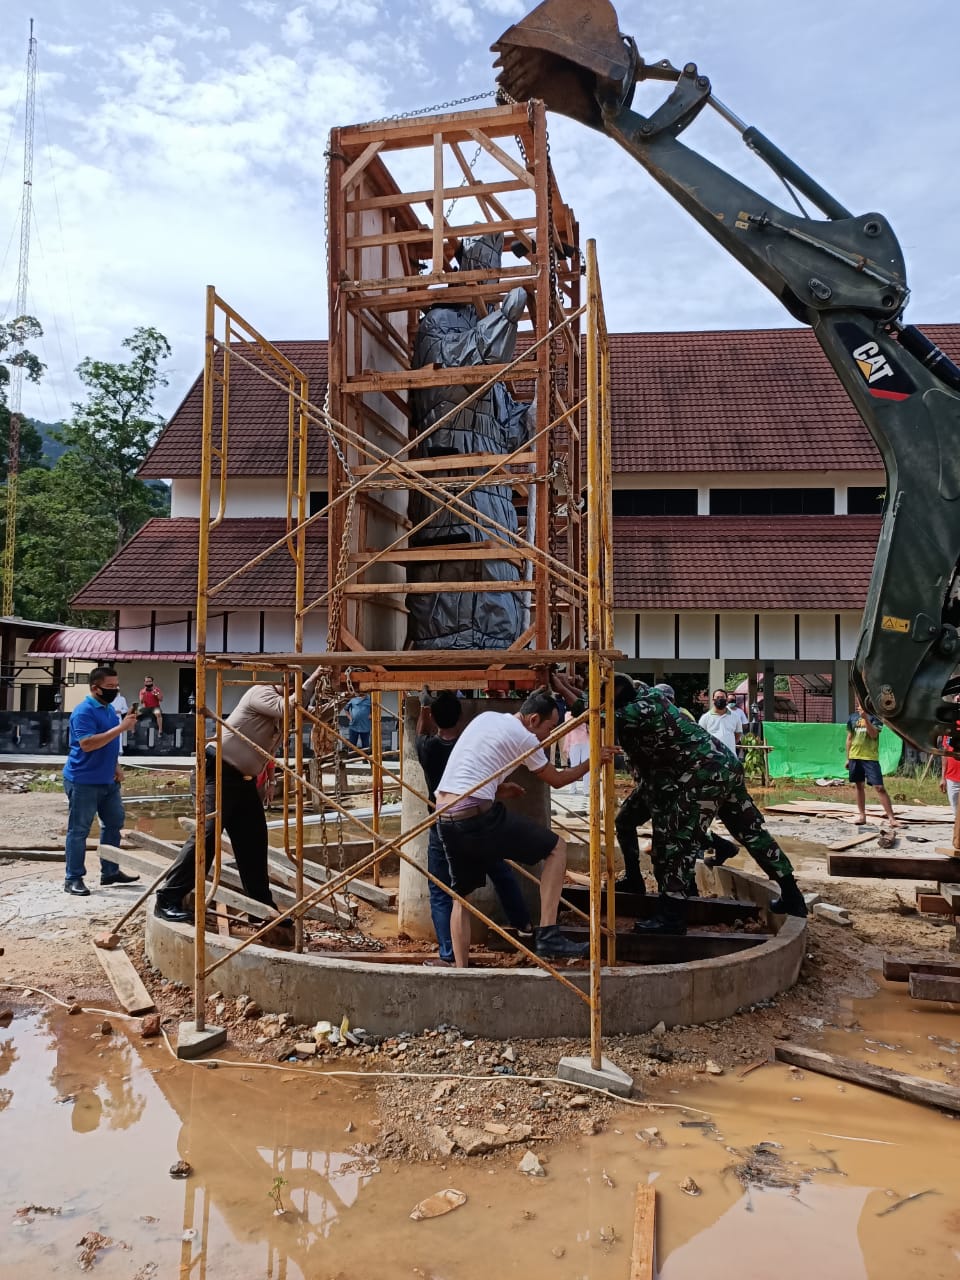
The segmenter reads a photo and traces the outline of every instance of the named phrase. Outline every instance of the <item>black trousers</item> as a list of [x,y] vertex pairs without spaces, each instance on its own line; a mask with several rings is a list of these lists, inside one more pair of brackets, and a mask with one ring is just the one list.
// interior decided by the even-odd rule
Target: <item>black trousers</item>
[[[221,803],[222,807],[221,827],[230,838],[244,891],[248,897],[269,905],[275,905],[269,883],[267,867],[268,835],[263,804],[257,792],[255,779],[247,779],[226,762],[222,766]],[[169,876],[158,891],[157,898],[163,905],[178,905],[195,886],[195,835],[191,834],[182,847]],[[216,807],[215,785],[217,764],[216,756],[208,754],[205,793],[206,812],[213,813]],[[205,827],[205,865],[208,873],[214,857],[214,819],[208,816]]]

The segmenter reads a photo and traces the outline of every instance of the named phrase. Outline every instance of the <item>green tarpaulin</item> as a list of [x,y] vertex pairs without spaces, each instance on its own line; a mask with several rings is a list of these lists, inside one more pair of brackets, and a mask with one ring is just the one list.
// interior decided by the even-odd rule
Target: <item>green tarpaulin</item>
[[[767,754],[770,777],[809,778],[837,778],[846,776],[845,746],[847,730],[845,724],[764,722],[764,741],[773,749]],[[882,729],[880,737],[880,763],[883,774],[894,774],[899,765],[903,746],[902,740],[889,729]]]

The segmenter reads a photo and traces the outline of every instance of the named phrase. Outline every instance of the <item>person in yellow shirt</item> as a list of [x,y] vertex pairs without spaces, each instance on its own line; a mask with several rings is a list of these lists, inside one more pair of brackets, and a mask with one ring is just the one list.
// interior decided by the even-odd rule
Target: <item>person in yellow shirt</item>
[[891,826],[898,825],[889,795],[885,788],[879,761],[879,737],[883,727],[880,719],[865,712],[859,697],[856,701],[856,713],[849,717],[847,724],[846,753],[849,779],[856,786],[857,804],[856,826],[866,823],[865,800],[865,783],[873,786]]

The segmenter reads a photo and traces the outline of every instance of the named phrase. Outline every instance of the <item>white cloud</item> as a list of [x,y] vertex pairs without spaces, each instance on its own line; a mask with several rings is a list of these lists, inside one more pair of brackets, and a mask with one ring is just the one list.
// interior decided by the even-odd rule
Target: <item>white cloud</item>
[[458,40],[466,42],[476,39],[479,35],[480,31],[472,6],[464,0],[431,0],[431,6],[437,17],[446,22]]
[[284,43],[295,48],[299,48],[312,42],[314,33],[314,27],[307,14],[305,6],[302,5],[289,11],[286,15],[281,26],[280,33]]

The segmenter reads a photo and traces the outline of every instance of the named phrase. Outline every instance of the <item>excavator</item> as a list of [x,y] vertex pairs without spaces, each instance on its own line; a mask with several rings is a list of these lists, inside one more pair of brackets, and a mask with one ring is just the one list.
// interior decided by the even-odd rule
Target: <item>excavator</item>
[[[668,61],[645,62],[633,38],[620,33],[617,15],[609,0],[545,0],[493,44],[501,93],[509,100],[541,99],[551,109],[612,137],[741,264],[778,297],[794,319],[810,326],[883,457],[887,484],[881,532],[852,673],[853,684],[864,705],[913,746],[931,753],[945,735],[949,755],[960,751],[960,704],[953,701],[960,679],[960,369],[932,341],[902,318],[909,296],[902,250],[885,216],[876,212],[854,215],[753,126],[749,127],[713,95],[710,79],[691,62],[678,69]],[[783,210],[677,139],[707,107],[716,111],[784,182],[800,212]],[[631,108],[636,85],[653,80],[674,86],[664,101],[648,116]],[[824,216],[811,218],[802,204],[801,195]]]

